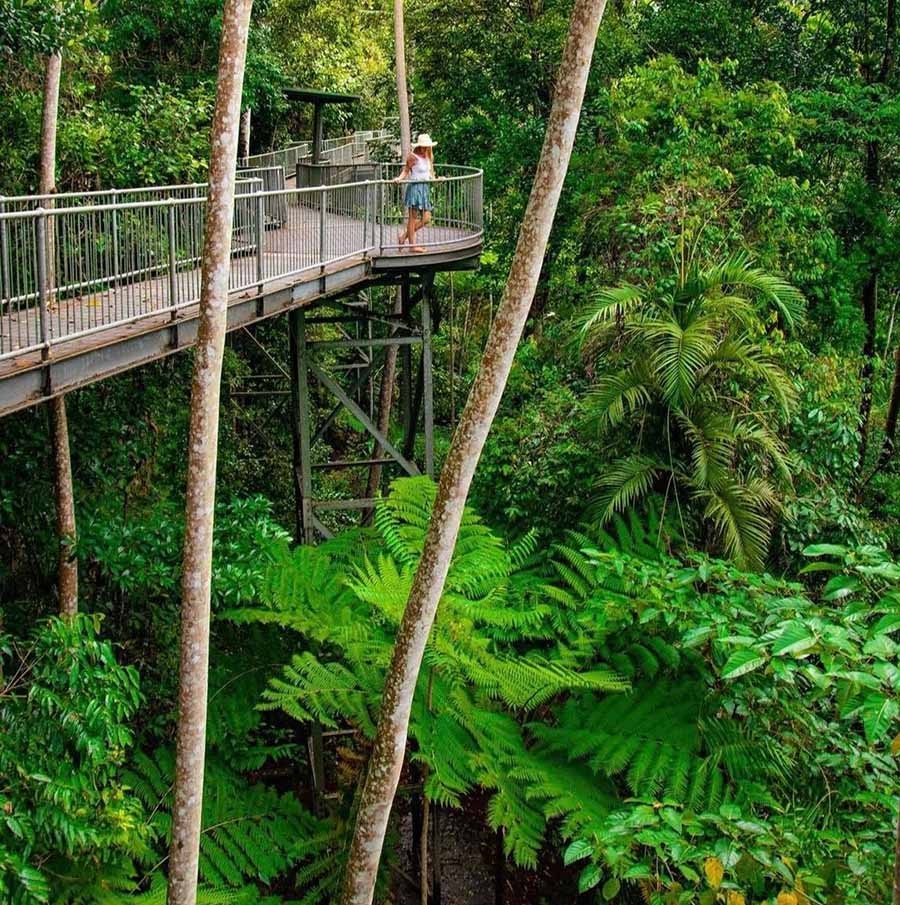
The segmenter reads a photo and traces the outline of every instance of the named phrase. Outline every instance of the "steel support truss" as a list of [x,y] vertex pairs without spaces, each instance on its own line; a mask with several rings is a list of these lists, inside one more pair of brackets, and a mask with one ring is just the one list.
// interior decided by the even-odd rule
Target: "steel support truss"
[[[407,275],[400,280],[400,314],[376,311],[368,297],[329,302],[332,314],[323,306],[292,311],[289,317],[291,395],[295,502],[298,542],[309,543],[333,536],[334,530],[325,523],[330,512],[370,511],[378,500],[374,498],[318,499],[315,493],[314,472],[355,469],[367,472],[373,465],[392,466],[405,475],[434,474],[434,421],[432,335],[435,305],[433,272],[426,272],[417,285]],[[402,442],[392,441],[393,431],[379,431],[375,386],[383,371],[384,356],[391,347],[398,349]],[[384,452],[380,457],[336,458],[327,441],[330,429],[342,412],[346,412]],[[316,423],[310,398],[313,392],[328,399],[327,414]],[[413,459],[421,416],[425,453],[420,463]],[[337,337],[319,338],[323,324],[336,329]],[[419,349],[417,372],[414,376],[415,350]]]

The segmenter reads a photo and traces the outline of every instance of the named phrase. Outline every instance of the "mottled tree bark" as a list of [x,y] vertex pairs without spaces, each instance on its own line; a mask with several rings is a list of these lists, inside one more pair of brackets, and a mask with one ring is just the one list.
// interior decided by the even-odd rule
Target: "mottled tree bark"
[[[865,330],[861,379],[863,384],[859,416],[859,430],[860,436],[858,471],[861,476],[866,464],[870,433],[870,419],[874,393],[875,347],[877,316],[878,288],[882,265],[877,252],[869,249],[871,260],[861,294],[861,306]],[[867,76],[867,84],[876,83],[887,84],[892,77],[895,59],[896,0],[887,0],[885,38],[881,64],[875,77]],[[878,139],[867,140],[864,168],[865,181],[873,196],[877,196],[881,188],[881,148]],[[872,230],[871,225],[868,229],[870,241]]]
[[238,156],[241,161],[246,160],[250,155],[250,137],[252,113],[250,108],[245,108],[241,114],[239,146]]
[[[411,149],[411,132],[405,46],[404,0],[394,0],[395,71],[400,127],[401,149],[401,159],[405,160]],[[385,361],[379,395],[378,429],[386,436],[389,430],[397,366],[398,346],[388,346],[385,352]],[[365,497],[372,498],[376,495],[381,482],[382,466],[376,463],[370,466]],[[401,313],[401,288],[397,287],[394,313]],[[376,440],[371,457],[376,459],[383,457],[383,450]],[[363,521],[371,516],[371,511],[363,511]]]
[[[56,513],[59,611],[61,616],[70,617],[77,613],[78,601],[78,568],[73,549],[76,538],[76,526],[73,484],[65,396],[51,398],[48,406],[50,439]],[[39,171],[39,195],[52,195],[56,190],[56,151],[58,112],[62,59],[60,51],[47,55],[45,69]],[[46,232],[47,292],[55,287],[55,258],[54,221],[49,219]],[[52,198],[42,201],[43,207],[53,207]]]
[[61,53],[57,51],[47,56],[45,67],[40,155],[39,193],[43,195],[52,194],[56,187],[56,152],[58,107],[62,60]]
[[895,842],[895,858],[894,867],[893,890],[892,905],[900,905],[900,813],[898,813]]
[[221,372],[225,340],[237,149],[242,89],[252,0],[225,0],[219,59],[216,102],[211,134],[211,154],[202,268],[198,337],[195,353],[189,429],[185,535],[182,588],[179,701],[174,800],[167,897],[167,905],[196,905],[205,757],[212,552]]
[[896,439],[898,424],[900,420],[900,341],[898,343],[894,356],[894,372],[885,420],[884,438],[878,459],[866,482],[870,480],[890,462],[894,455],[896,447]]
[[607,0],[575,0],[568,37],[558,75],[546,137],[502,301],[489,336],[478,373],[444,465],[423,550],[398,633],[384,687],[378,728],[358,811],[341,901],[343,905],[371,905],[390,812],[404,759],[410,713],[424,650],[445,582],[472,478],[503,392],[531,304],[574,142],[596,37]]
[[401,159],[405,160],[411,149],[411,132],[406,63],[404,9],[404,0],[394,0],[395,71],[400,125],[401,149]]
[[56,396],[49,401],[49,424],[55,487],[56,521],[58,544],[58,578],[59,612],[61,616],[68,618],[78,614],[78,564],[73,550],[76,538],[76,528],[73,481],[69,443],[66,403],[65,396]]

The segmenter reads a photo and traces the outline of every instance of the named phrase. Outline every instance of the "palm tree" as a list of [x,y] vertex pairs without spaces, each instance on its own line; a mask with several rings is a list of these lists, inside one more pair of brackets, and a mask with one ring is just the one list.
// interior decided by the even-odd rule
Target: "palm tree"
[[795,393],[787,375],[762,346],[767,326],[774,318],[790,329],[802,318],[805,305],[802,293],[781,279],[754,266],[749,256],[742,252],[704,270],[694,264],[678,265],[674,280],[643,286],[627,284],[601,290],[579,320],[582,350],[603,374],[583,402],[589,421],[603,433],[628,423],[637,437],[635,450],[614,460],[599,479],[597,506],[602,523],[656,490],[673,500],[680,513],[690,509],[712,533],[724,553],[744,568],[762,566],[782,490],[792,480],[789,456],[775,429],[788,413]]

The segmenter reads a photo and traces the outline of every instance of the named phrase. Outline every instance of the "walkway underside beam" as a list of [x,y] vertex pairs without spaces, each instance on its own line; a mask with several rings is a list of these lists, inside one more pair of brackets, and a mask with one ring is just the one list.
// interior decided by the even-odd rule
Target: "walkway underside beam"
[[[196,308],[184,310],[175,321],[168,312],[108,331],[101,345],[94,336],[72,341],[65,350],[56,350],[58,357],[42,360],[39,352],[0,362],[0,417],[31,406],[192,347],[196,341],[198,319]],[[261,294],[246,293],[230,302],[227,331],[234,331],[298,308],[309,308],[326,298],[335,299],[370,285],[384,285],[385,275],[372,279],[369,262],[361,261],[356,264],[317,276],[315,280],[288,286],[271,286]]]

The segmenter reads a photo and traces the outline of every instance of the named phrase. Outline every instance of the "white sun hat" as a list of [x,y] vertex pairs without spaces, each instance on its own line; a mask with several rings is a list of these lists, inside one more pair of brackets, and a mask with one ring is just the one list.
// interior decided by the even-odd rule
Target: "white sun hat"
[[428,148],[437,146],[437,143],[432,140],[430,134],[426,133],[420,133],[414,144],[414,147]]

